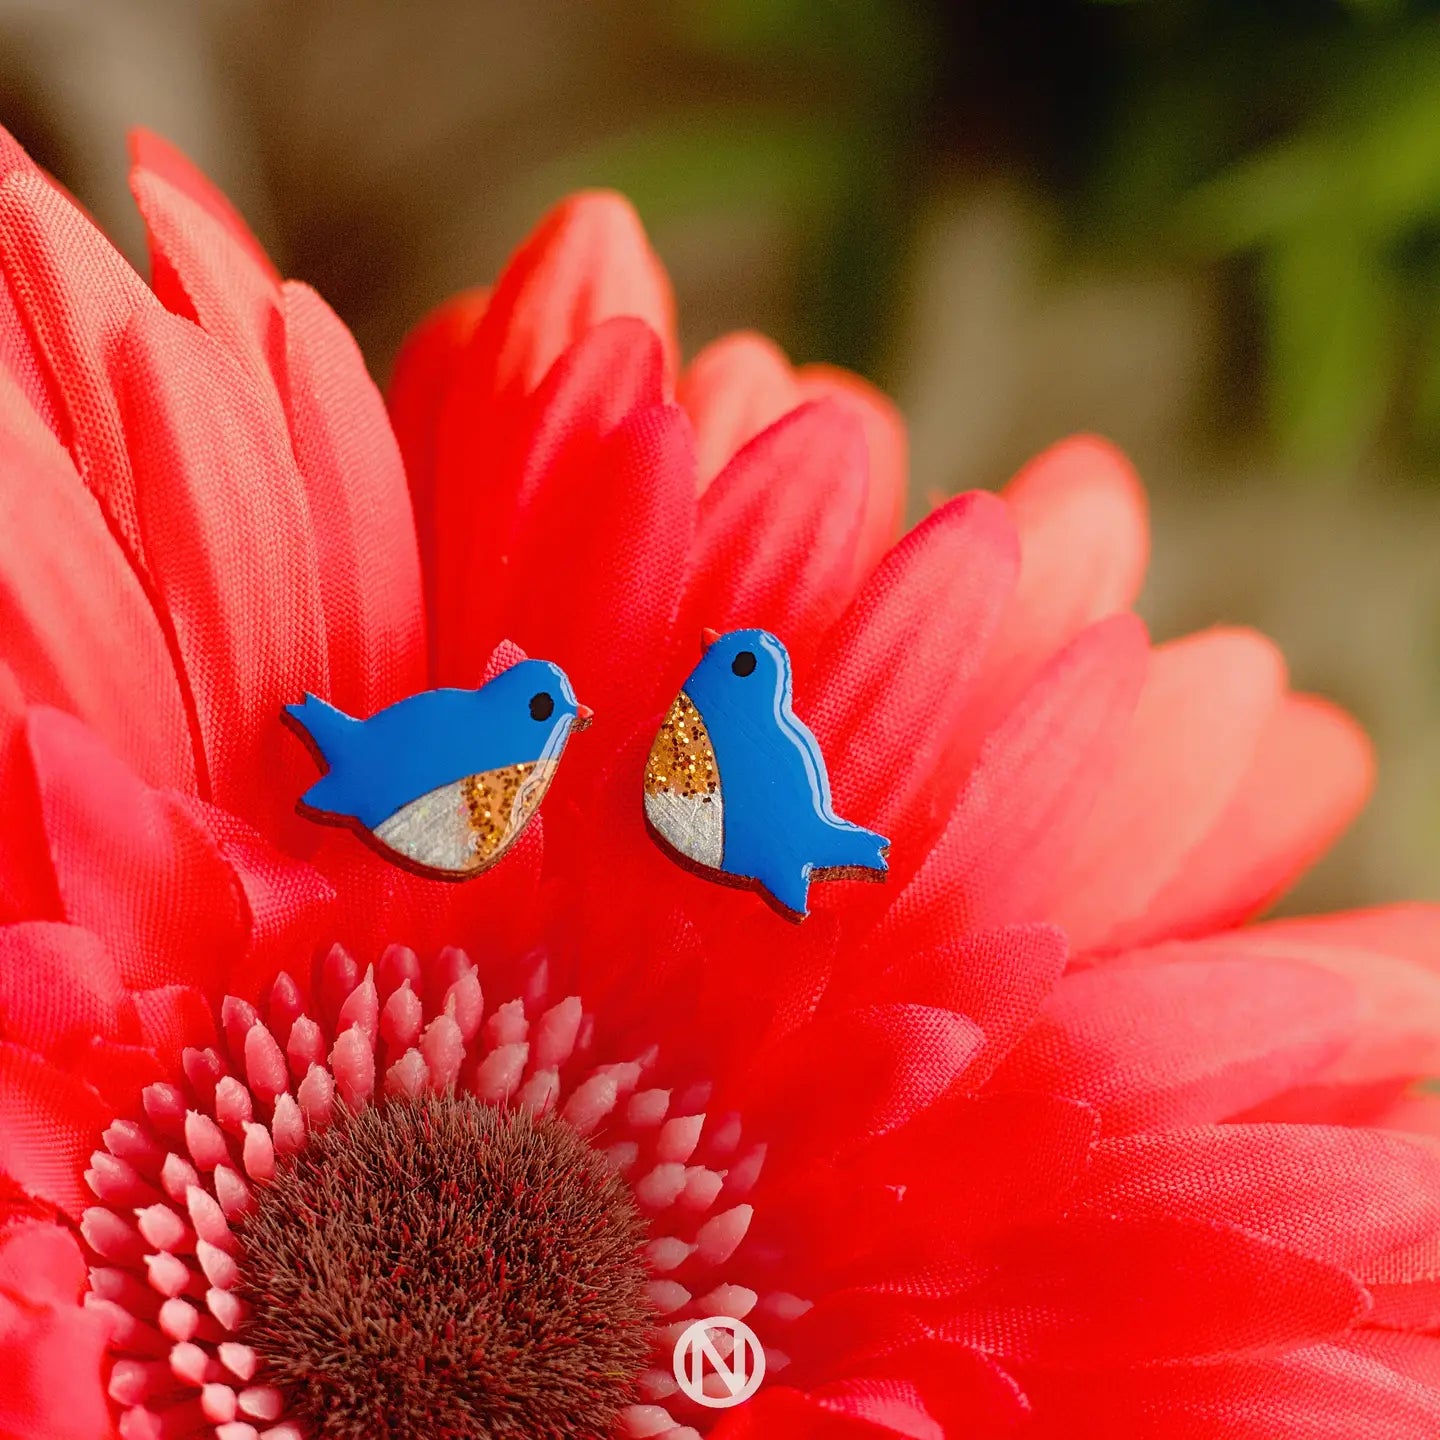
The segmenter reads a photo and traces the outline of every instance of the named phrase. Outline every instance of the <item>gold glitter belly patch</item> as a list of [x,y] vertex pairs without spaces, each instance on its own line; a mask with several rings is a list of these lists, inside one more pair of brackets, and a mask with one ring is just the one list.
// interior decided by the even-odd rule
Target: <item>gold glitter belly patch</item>
[[723,803],[718,765],[703,719],[688,695],[682,690],[671,706],[653,744],[645,769],[645,814],[653,830],[679,854],[703,866],[719,868],[723,855]]

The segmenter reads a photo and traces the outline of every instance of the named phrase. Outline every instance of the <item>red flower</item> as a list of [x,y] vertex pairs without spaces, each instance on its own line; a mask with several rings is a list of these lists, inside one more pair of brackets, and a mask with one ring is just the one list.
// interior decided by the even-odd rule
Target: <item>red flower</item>
[[[1216,631],[1151,651],[1129,608],[1146,558],[1141,499],[1126,464],[1100,441],[1072,440],[1041,457],[1000,496],[961,496],[890,547],[902,499],[905,443],[889,405],[852,377],[791,367],[757,337],[722,340],[678,372],[666,281],[623,201],[582,195],[547,218],[488,295],[462,296],[421,327],[398,367],[391,425],[348,334],[313,291],[278,278],[230,208],[176,153],[142,135],[132,178],[155,256],[152,292],[12,145],[0,184],[0,797],[0,1434],[49,1440],[506,1435],[934,1440],[938,1437],[1426,1437],[1440,1424],[1440,1154],[1435,1101],[1410,1085],[1440,1065],[1439,915],[1433,906],[1243,927],[1349,820],[1370,782],[1367,746],[1345,716],[1288,688],[1274,649],[1249,632]],[[292,812],[314,766],[278,716],[306,688],[365,714],[431,682],[471,684],[516,657],[511,641],[564,665],[599,718],[569,754],[539,821],[497,870],[462,887],[418,879]],[[694,657],[699,627],[745,624],[780,632],[795,658],[797,706],[824,745],[840,812],[892,838],[889,886],[823,885],[803,929],[677,869],[644,837],[639,782],[649,738]],[[749,1317],[770,1360],[761,1393],[726,1413],[678,1395],[666,1351],[678,1325],[713,1312]]]

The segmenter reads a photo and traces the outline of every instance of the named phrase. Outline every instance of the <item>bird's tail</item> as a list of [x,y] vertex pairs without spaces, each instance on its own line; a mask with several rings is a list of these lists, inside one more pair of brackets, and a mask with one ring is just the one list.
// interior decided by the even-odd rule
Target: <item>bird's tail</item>
[[817,869],[866,870],[883,874],[889,869],[886,858],[890,845],[890,840],[874,832],[843,821],[829,827],[822,853],[814,862]]
[[320,778],[301,798],[304,804],[318,810],[333,810],[333,806],[327,803],[332,781],[343,774],[348,756],[361,730],[362,723],[316,696],[307,692],[302,703],[284,706],[288,716],[309,739],[324,761],[330,773]]

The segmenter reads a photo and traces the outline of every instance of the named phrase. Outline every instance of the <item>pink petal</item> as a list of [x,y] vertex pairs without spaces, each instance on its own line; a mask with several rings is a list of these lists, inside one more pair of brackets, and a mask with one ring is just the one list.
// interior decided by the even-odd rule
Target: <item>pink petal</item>
[[1173,880],[1147,906],[1146,927],[1152,934],[1198,934],[1238,924],[1272,901],[1328,849],[1364,805],[1373,785],[1375,762],[1369,741],[1354,720],[1337,708],[1312,696],[1286,695],[1262,729],[1250,769],[1237,788],[1233,802]]
[[815,675],[795,707],[821,740],[839,815],[897,839],[896,822],[919,803],[918,791],[927,786],[926,807],[943,804],[947,778],[941,761],[972,737],[967,732],[968,711],[985,652],[1012,585],[1018,561],[1015,535],[1003,506],[994,496],[977,493],[957,498],[913,530],[888,555],[825,640]]
[[1189,955],[1186,946],[1170,946],[1164,963],[1128,966],[1108,964],[1070,974],[1060,980],[1034,1026],[999,1070],[993,1083],[1006,1089],[1037,1090],[1083,1100],[1101,1110],[1107,1134],[1212,1121],[1238,1113],[1313,1078],[1340,1053],[1356,1029],[1357,1003],[1353,985],[1314,966],[1278,959]]
[[875,953],[933,945],[968,929],[1031,920],[1045,914],[1044,899],[1056,875],[1071,858],[1105,785],[1121,760],[1149,657],[1143,628],[1133,616],[1118,616],[1089,627],[1052,661],[1014,711],[985,742],[948,821],[912,880],[897,896],[871,943]]
[[474,351],[485,354],[494,393],[534,389],[558,357],[588,330],[615,316],[632,316],[644,321],[663,342],[671,374],[674,369],[674,302],[665,272],[649,246],[638,218],[626,199],[612,192],[592,191],[571,196],[551,210],[507,263],[474,336]]
[[1110,1214],[1187,1217],[1239,1227],[1355,1273],[1362,1281],[1395,1283],[1431,1277],[1440,1254],[1440,1146],[1394,1134],[1337,1127],[1242,1124],[1112,1138],[1098,1145],[1073,1201]]
[[850,409],[859,419],[865,431],[869,453],[869,483],[855,556],[857,581],[863,579],[894,544],[900,535],[905,507],[908,476],[908,440],[904,420],[895,404],[877,388],[848,371],[820,363],[802,367],[796,374],[803,399],[830,398]]
[[1362,1317],[1367,1302],[1364,1290],[1342,1271],[1240,1231],[1169,1216],[1138,1219],[1080,1213],[1049,1225],[1023,1226],[979,1249],[972,1262],[977,1272],[954,1297],[954,1314],[943,1319],[941,1332],[1010,1361],[1092,1368],[1205,1358],[1215,1360],[1261,1352],[1343,1329]]
[[796,409],[747,444],[706,489],[699,506],[692,581],[678,628],[681,646],[694,655],[701,627],[727,630],[758,625],[786,637],[796,669],[803,669],[819,638],[851,597],[856,542],[865,502],[868,466],[864,433],[858,421],[836,401],[818,401]]
[[1085,627],[1132,604],[1141,586],[1149,547],[1144,493],[1126,457],[1103,439],[1081,435],[1056,444],[1027,464],[1002,492],[1019,532],[1022,556],[1020,578],[987,663],[987,694],[997,716],[1005,712],[1049,659]]
[[1048,916],[1067,930],[1077,951],[1145,943],[1166,933],[1149,922],[1149,909],[1159,893],[1178,875],[1227,810],[1251,766],[1261,734],[1280,700],[1284,679],[1282,663],[1271,643],[1249,632],[1215,630],[1158,648],[1154,655],[1125,756],[1080,835],[1050,903]]
[[688,413],[695,428],[700,488],[705,489],[743,447],[801,402],[800,387],[784,354],[769,338],[750,332],[738,332],[713,341],[696,355],[677,382],[676,399]]

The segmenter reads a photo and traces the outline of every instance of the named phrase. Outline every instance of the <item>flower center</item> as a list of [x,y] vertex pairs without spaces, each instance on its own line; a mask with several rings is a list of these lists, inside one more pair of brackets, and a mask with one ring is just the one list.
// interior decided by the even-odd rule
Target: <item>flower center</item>
[[338,1114],[257,1196],[257,1208],[243,1221],[239,1290],[253,1310],[243,1337],[263,1358],[267,1375],[286,1395],[294,1414],[327,1440],[368,1440],[372,1437],[568,1437],[608,1435],[621,1408],[631,1403],[652,1347],[654,1312],[646,1296],[645,1224],[629,1192],[600,1153],[562,1119],[481,1103],[472,1096],[431,1094]]
[[610,1051],[578,997],[552,997],[542,959],[528,972],[524,996],[487,1004],[476,965],[454,948],[426,959],[392,945],[365,971],[338,945],[318,961],[308,995],[285,973],[258,1006],[229,995],[220,1002],[213,1045],[183,1050],[178,1074],[144,1087],[141,1111],[109,1125],[85,1175],[96,1200],[79,1225],[93,1260],[85,1302],[109,1328],[107,1387],[121,1440],[411,1440],[698,1436],[717,1414],[678,1392],[670,1348],[695,1318],[753,1315],[765,1334],[768,1374],[786,1363],[768,1337],[805,1312],[806,1302],[769,1284],[763,1293],[731,1279],[737,1270],[756,1280],[774,1261],[748,1239],[765,1151],[733,1112],[707,1116],[711,1086],[698,1080],[671,1090],[658,1051]]

